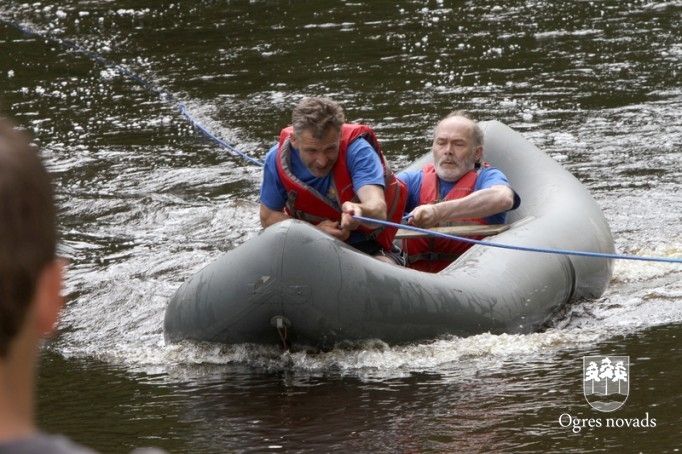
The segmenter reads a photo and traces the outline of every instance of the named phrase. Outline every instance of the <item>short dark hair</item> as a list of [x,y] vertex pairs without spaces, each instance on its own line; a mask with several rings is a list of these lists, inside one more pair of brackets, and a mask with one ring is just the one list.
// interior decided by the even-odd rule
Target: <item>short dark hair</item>
[[27,134],[16,129],[11,121],[0,117],[0,358],[6,357],[12,341],[20,331],[34,296],[38,280],[42,271],[56,258],[57,238],[56,211],[51,181],[48,173],[38,155],[37,147],[33,146]]
[[294,136],[299,139],[303,131],[309,131],[315,139],[322,139],[327,132],[331,129],[341,131],[345,118],[343,110],[338,104],[329,98],[321,97],[312,97],[302,100],[294,109],[292,115],[292,123]]

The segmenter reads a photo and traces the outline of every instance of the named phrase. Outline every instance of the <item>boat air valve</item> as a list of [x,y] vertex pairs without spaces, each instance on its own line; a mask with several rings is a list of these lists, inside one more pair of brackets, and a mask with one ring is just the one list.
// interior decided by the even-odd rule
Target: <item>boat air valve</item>
[[288,334],[287,329],[291,326],[291,322],[287,317],[281,316],[273,316],[270,321],[271,325],[276,328],[282,342],[283,346],[285,350],[289,350],[288,341]]

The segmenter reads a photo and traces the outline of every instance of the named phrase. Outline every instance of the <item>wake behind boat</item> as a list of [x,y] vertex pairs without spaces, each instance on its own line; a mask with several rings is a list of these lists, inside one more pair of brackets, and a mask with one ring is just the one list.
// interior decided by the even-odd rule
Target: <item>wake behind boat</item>
[[[166,341],[173,342],[185,339],[231,344],[248,343],[296,345],[327,349],[342,341],[377,339],[393,344],[436,338],[445,335],[465,336],[482,333],[527,333],[539,330],[554,313],[572,300],[597,298],[604,292],[612,274],[612,259],[554,253],[542,253],[475,245],[442,272],[431,274],[391,265],[361,253],[304,222],[289,220],[271,226],[198,272],[180,287],[166,309],[164,328]],[[522,200],[521,206],[508,214],[509,229],[489,237],[486,241],[510,246],[609,254],[614,252],[613,236],[601,210],[584,186],[559,164],[501,122],[479,122],[485,134],[485,160],[503,171]],[[432,159],[430,153],[409,166],[418,169]]]

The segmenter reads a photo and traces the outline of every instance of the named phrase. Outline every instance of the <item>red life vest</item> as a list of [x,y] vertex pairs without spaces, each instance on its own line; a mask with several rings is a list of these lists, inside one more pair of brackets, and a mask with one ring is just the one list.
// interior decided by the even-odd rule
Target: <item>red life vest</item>
[[[472,246],[472,243],[433,237],[429,237],[403,240],[403,248],[407,256],[407,266],[411,268],[434,273],[441,271]],[[439,197],[438,177],[433,164],[429,164],[423,167],[423,179],[420,191],[419,205],[442,202]],[[478,175],[477,170],[471,170],[458,180],[443,200],[453,200],[465,197],[473,192]],[[457,219],[455,223],[471,223],[487,225],[487,221],[481,217],[473,219]],[[440,226],[448,226],[455,222],[441,222]],[[483,239],[481,235],[472,239]]]
[[[358,198],[353,189],[352,179],[346,161],[348,147],[355,139],[362,138],[368,141],[379,156],[384,170],[384,191],[388,220],[395,223],[400,223],[407,200],[407,191],[404,183],[395,177],[384,157],[374,132],[367,126],[356,124],[343,124],[338,157],[332,169],[332,181],[336,194],[337,206],[313,188],[303,183],[291,172],[291,148],[290,137],[293,131],[291,126],[281,130],[277,158],[277,166],[278,174],[288,194],[285,210],[287,214],[297,219],[316,224],[325,219],[340,221],[342,214],[339,208],[346,201],[358,202]],[[397,228],[386,226],[370,229],[361,225],[358,229],[366,235],[367,239],[379,242],[385,250],[390,251]]]

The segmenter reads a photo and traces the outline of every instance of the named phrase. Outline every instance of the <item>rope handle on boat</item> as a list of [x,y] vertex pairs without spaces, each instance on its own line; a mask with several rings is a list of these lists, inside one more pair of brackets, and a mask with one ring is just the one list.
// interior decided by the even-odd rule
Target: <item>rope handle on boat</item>
[[400,224],[388,221],[384,221],[360,216],[352,216],[358,220],[403,229],[415,231],[430,236],[459,241],[491,247],[533,252],[557,254],[611,259],[634,260],[655,262],[676,263],[682,263],[682,259],[675,258],[642,256],[579,251],[532,247],[512,245],[498,243],[452,235],[428,229],[424,229],[407,224]]

